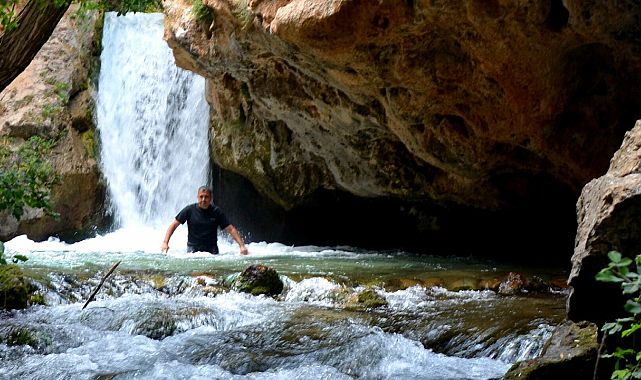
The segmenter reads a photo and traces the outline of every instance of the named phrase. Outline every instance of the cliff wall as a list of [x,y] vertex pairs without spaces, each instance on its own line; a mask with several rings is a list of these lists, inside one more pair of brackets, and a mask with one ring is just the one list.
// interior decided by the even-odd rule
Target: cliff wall
[[94,102],[92,93],[95,87],[93,81],[99,67],[101,20],[95,12],[82,16],[77,13],[77,6],[72,6],[63,18],[48,41],[30,64],[0,95],[0,140],[12,149],[16,149],[33,135],[55,143],[47,159],[60,179],[52,191],[53,211],[61,216],[55,219],[45,215],[41,209],[27,208],[25,215],[19,221],[7,213],[0,214],[0,240],[7,240],[17,235],[26,234],[33,239],[44,239],[53,234],[71,237],[98,224],[102,214],[105,190],[100,181],[100,173],[97,163],[97,147],[95,142],[93,114]]
[[[362,200],[392,202],[396,210],[383,219],[405,218],[415,226],[412,236],[419,237],[432,230],[465,236],[472,230],[495,239],[515,232],[531,241],[548,240],[552,247],[575,229],[573,204],[583,185],[607,170],[608,161],[641,111],[641,30],[641,5],[635,2],[466,0],[453,2],[433,1],[204,0],[202,7],[180,0],[165,1],[166,37],[180,66],[197,72],[208,79],[208,98],[212,106],[211,145],[214,160],[221,168],[245,176],[258,191],[285,210],[295,210],[324,194],[347,194]],[[374,215],[364,212],[364,218],[353,222],[364,223]],[[324,204],[335,204],[336,195]]]

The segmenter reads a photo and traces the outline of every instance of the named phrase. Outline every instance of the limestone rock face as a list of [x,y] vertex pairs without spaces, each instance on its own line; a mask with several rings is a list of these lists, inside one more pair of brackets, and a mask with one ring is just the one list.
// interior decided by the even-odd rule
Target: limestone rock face
[[585,183],[604,172],[625,131],[632,125],[641,108],[641,24],[641,4],[633,2],[467,0],[463,1],[335,0],[203,0],[210,13],[197,21],[189,1],[165,0],[166,39],[172,48],[178,65],[208,78],[208,98],[212,106],[211,147],[216,164],[250,179],[259,190],[287,209],[320,189],[336,189],[360,196],[447,202],[493,210],[523,205],[566,191],[576,195]]
[[36,135],[56,142],[48,160],[61,180],[53,189],[53,210],[61,215],[58,221],[46,216],[40,209],[27,209],[20,221],[7,214],[0,214],[0,240],[5,240],[21,234],[27,234],[30,238],[43,239],[53,234],[71,233],[87,228],[96,223],[98,213],[104,198],[104,187],[100,182],[100,174],[95,155],[93,115],[94,102],[92,95],[94,88],[92,77],[97,71],[97,57],[99,53],[100,21],[96,13],[82,17],[75,15],[77,6],[72,6],[63,18],[48,41],[30,64],[0,95],[0,139],[16,147],[30,137]]
[[632,259],[641,252],[641,121],[637,121],[635,127],[626,134],[622,145],[612,159],[609,169],[605,175],[591,181],[585,186],[577,203],[577,211],[578,227],[569,283],[573,288],[568,304],[568,316],[574,320],[589,320],[600,323],[622,316],[624,302],[619,284],[614,285],[596,281],[594,277],[597,272],[606,266],[609,261],[606,254],[613,249]]

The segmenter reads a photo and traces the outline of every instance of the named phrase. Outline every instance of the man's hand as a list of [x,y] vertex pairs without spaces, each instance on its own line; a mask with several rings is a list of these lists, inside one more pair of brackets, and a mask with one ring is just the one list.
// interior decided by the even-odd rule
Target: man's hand
[[167,253],[169,248],[168,244],[170,239],[172,235],[176,229],[181,223],[178,220],[174,219],[174,220],[169,226],[166,232],[165,237],[162,244],[161,245],[161,252],[166,253]]
[[247,255],[248,251],[240,235],[236,229],[233,225],[229,224],[225,229],[239,245],[240,249],[240,254],[243,255]]

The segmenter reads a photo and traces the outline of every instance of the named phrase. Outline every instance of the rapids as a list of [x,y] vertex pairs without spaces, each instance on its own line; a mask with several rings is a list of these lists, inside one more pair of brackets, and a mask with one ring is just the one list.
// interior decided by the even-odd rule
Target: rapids
[[[227,235],[219,235],[220,255],[185,252],[186,228],[181,226],[173,236],[168,254],[158,252],[166,227],[181,207],[195,200],[196,187],[209,182],[207,132],[209,110],[204,98],[205,80],[175,67],[171,53],[162,39],[162,15],[137,14],[120,17],[106,15],[97,104],[102,166],[115,225],[112,232],[74,243],[66,243],[54,238],[37,243],[22,235],[6,243],[7,257],[20,254],[30,259],[20,265],[33,280],[42,302],[23,310],[0,314],[0,379],[472,379],[500,379],[514,362],[536,357],[555,326],[564,320],[566,293],[548,287],[542,291],[503,296],[480,285],[502,280],[512,270],[543,282],[568,276],[562,270],[528,267],[463,257],[437,257],[398,251],[367,251],[352,247],[290,246],[278,243],[249,242],[249,256],[238,255],[238,247]],[[286,287],[276,299],[239,293],[226,286],[228,279],[255,262],[277,269]],[[372,290],[386,302],[384,306],[366,309],[356,301],[363,290]],[[119,260],[120,265],[104,284],[94,301],[82,307],[109,268]]]

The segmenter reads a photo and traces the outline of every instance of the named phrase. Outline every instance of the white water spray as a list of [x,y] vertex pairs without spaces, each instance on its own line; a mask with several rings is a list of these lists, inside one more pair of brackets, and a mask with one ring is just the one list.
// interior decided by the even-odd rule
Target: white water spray
[[206,84],[203,78],[176,67],[172,53],[163,39],[163,16],[159,14],[131,14],[119,18],[114,12],[105,15],[97,108],[97,123],[102,148],[101,165],[108,184],[111,210],[119,227],[156,227],[166,226],[183,206],[194,201],[197,187],[207,183],[209,170],[208,131],[209,109],[204,97]]

